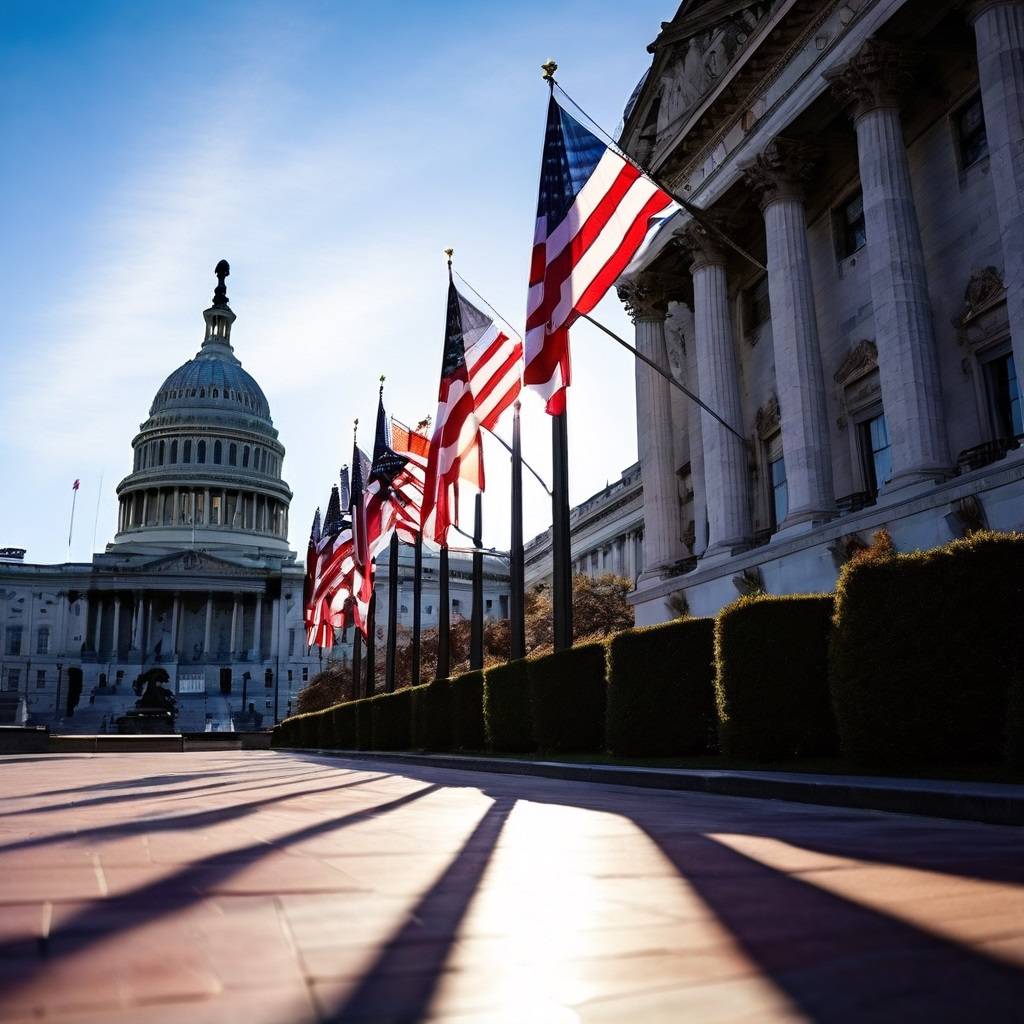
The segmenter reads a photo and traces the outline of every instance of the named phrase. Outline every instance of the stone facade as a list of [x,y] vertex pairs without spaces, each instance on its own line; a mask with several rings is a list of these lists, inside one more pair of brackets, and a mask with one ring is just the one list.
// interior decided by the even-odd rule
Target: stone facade
[[[635,580],[644,570],[646,551],[644,544],[644,483],[641,477],[640,464],[636,463],[623,471],[620,478],[572,509],[570,515],[570,542],[573,571],[594,577],[609,572]],[[552,576],[551,528],[525,543],[525,582],[527,589],[540,585],[550,585]]]
[[741,3],[705,0],[684,5],[651,46],[652,67],[630,100],[620,141],[624,149],[703,214],[681,211],[665,225],[644,259],[618,286],[635,323],[638,349],[664,365],[717,412],[727,427],[678,393],[667,398],[648,368],[637,362],[637,423],[644,491],[645,550],[652,556],[633,596],[639,624],[663,621],[685,605],[693,614],[712,614],[756,579],[771,593],[830,590],[847,551],[884,525],[902,550],[940,544],[979,524],[1007,530],[1024,528],[1024,466],[1020,396],[1024,346],[1024,2],[931,3],[924,0],[806,0]]
[[[200,351],[164,381],[135,440],[133,470],[118,486],[118,531],[112,543],[89,563],[25,564],[22,551],[10,550],[0,560],[0,687],[7,705],[15,695],[30,720],[81,733],[114,728],[114,719],[134,705],[133,683],[140,673],[157,665],[167,671],[180,708],[178,727],[187,731],[275,722],[290,712],[298,692],[319,665],[306,651],[302,604],[304,568],[287,546],[289,488],[280,476],[284,453],[261,388],[242,368],[230,342],[235,315],[227,305],[224,268],[212,306],[203,313],[206,326]],[[68,713],[68,695],[80,685],[82,694],[72,715]]]

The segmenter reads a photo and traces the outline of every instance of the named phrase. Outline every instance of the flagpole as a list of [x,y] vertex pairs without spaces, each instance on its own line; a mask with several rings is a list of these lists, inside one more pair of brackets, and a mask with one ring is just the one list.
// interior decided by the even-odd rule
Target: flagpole
[[743,442],[746,446],[747,439],[697,396],[683,385],[667,370],[640,352],[632,345],[588,314],[583,313],[581,318],[586,320],[617,342],[636,357],[658,373]]
[[480,670],[483,666],[483,567],[482,536],[482,496],[479,492],[475,495],[474,510],[474,550],[472,556],[472,594],[471,617],[470,659],[470,670]]
[[[546,494],[550,497],[552,492],[542,477],[522,456],[520,451],[519,457],[521,465],[526,467],[535,478],[544,490]],[[481,427],[485,431],[502,445],[511,456],[515,457],[513,449],[502,437],[492,430],[486,427]]]
[[361,678],[362,662],[362,634],[358,627],[354,625],[353,634],[352,667],[354,698],[357,699],[365,695],[362,691],[363,683]]
[[375,687],[376,626],[375,621],[376,600],[377,594],[374,580],[369,601],[366,622],[367,629],[366,644],[366,683],[365,696],[370,697],[374,695]]
[[76,480],[73,489],[73,498],[69,527],[68,548],[69,558],[70,560],[75,509],[78,490],[78,481]]
[[450,626],[449,603],[449,552],[447,542],[441,544],[439,562],[438,648],[437,663],[435,679],[447,679],[450,674]]
[[421,630],[422,567],[422,531],[417,531],[414,544],[413,620],[411,685],[415,686],[420,684]]
[[392,533],[390,543],[389,562],[388,622],[387,633],[386,658],[385,692],[393,692],[396,687],[397,627],[398,611],[399,539],[396,531]]
[[510,595],[510,660],[518,660],[525,657],[525,601],[522,487],[522,467],[520,425],[520,402],[517,398],[513,407],[511,502]]
[[[571,648],[573,638],[572,605],[571,544],[569,519],[568,454],[567,413],[565,408],[552,418],[553,479],[552,484],[552,564],[553,644],[555,652]],[[542,65],[543,76],[552,95],[556,84],[554,77],[557,65],[553,59]]]

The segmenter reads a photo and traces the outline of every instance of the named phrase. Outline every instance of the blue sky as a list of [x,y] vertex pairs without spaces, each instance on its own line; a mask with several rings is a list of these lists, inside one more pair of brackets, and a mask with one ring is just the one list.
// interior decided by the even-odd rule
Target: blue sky
[[[113,538],[117,483],[131,468],[130,442],[163,379],[198,350],[217,260],[229,259],[234,351],[264,388],[286,451],[284,475],[294,491],[290,541],[303,551],[310,518],[349,456],[352,418],[359,416],[370,446],[378,375],[387,374],[387,409],[410,423],[435,410],[445,306],[444,247],[455,246],[457,268],[519,330],[522,324],[546,97],[538,65],[554,55],[563,85],[612,131],[650,57],[645,48],[675,9],[669,2],[367,3],[21,3],[8,1],[0,12],[0,302],[5,313],[0,331],[0,458],[6,500],[0,506],[0,545],[26,546],[30,562],[65,560],[72,479],[81,477],[72,558],[87,557]],[[575,503],[599,489],[636,458],[632,358],[586,324],[573,329],[574,383],[570,396],[571,497]],[[507,457],[492,441],[486,451],[485,543],[508,547]],[[538,403],[524,403],[524,453],[549,478],[551,429]],[[550,525],[549,501],[527,475],[524,485],[527,536]],[[613,295],[596,314],[628,337],[632,328]]]

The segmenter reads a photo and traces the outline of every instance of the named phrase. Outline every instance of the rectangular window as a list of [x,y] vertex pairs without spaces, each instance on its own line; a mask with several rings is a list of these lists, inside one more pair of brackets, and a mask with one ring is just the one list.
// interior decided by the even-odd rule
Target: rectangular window
[[217,526],[221,521],[221,496],[211,496],[210,523]]
[[38,630],[37,637],[37,642],[36,653],[39,655],[44,655],[49,653],[49,645],[50,631],[48,627],[42,627]]
[[955,116],[955,122],[961,169],[965,169],[988,155],[989,149],[980,92],[974,96],[963,105]]
[[295,629],[289,629],[288,640],[288,656],[293,658],[295,647]]
[[765,273],[744,293],[744,332],[748,334],[764,323],[770,320],[771,315],[769,293],[768,277]]
[[1021,397],[1012,353],[1008,353],[986,364],[991,401],[997,439],[1008,439],[1024,433],[1024,421],[1022,417]]
[[451,603],[451,608],[453,612],[458,613],[461,607],[460,600],[458,599],[453,599]]
[[20,669],[14,668],[8,669],[7,678],[7,691],[17,691],[20,684]]
[[877,494],[880,488],[892,479],[892,461],[891,444],[884,414],[881,414],[860,425],[866,487],[873,494]]
[[839,206],[835,216],[840,259],[844,259],[861,249],[866,243],[866,235],[862,193],[858,191]]
[[783,523],[788,513],[788,489],[784,457],[781,456],[769,462],[769,476],[772,493],[773,526],[777,528]]
[[9,626],[7,629],[7,641],[6,654],[16,656],[21,655],[22,649],[22,626]]
[[302,667],[302,680],[307,682],[309,677],[308,674],[308,667]]
[[46,685],[46,671],[41,669],[36,671],[36,683],[37,689],[45,689]]

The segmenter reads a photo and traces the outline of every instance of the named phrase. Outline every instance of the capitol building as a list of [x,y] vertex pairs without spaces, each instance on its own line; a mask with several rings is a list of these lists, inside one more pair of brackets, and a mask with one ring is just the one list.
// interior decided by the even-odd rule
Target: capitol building
[[302,686],[318,669],[318,652],[307,654],[302,617],[304,567],[287,545],[291,491],[282,476],[285,449],[274,426],[265,394],[237,357],[231,341],[235,317],[226,295],[227,262],[219,263],[213,304],[203,312],[205,328],[200,350],[163,381],[133,442],[132,470],[117,486],[117,534],[90,563],[26,564],[22,549],[0,549],[0,688],[6,718],[60,726],[63,731],[100,732],[136,703],[135,678],[155,666],[166,670],[179,707],[177,727],[183,731],[265,726],[288,715]]

